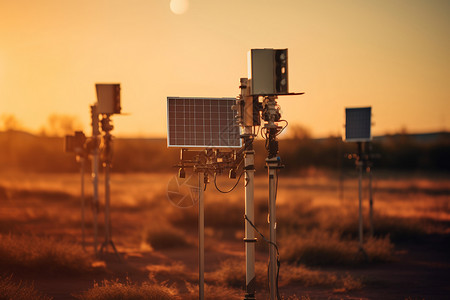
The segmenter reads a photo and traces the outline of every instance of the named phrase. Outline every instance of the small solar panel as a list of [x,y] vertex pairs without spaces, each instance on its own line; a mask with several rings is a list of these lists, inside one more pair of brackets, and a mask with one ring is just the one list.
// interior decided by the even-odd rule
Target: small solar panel
[[346,133],[345,140],[351,142],[363,142],[372,140],[371,133],[371,107],[364,107],[362,108],[346,108]]
[[199,148],[239,148],[242,146],[240,136],[240,130],[235,118],[235,113],[230,107],[235,104],[235,98],[197,98],[175,97],[167,97],[167,104],[168,138],[168,147]]

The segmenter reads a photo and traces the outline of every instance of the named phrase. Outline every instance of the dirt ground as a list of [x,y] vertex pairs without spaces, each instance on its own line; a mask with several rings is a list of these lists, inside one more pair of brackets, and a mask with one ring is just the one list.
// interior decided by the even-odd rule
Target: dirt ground
[[[280,293],[284,296],[307,296],[311,299],[450,299],[450,293],[450,192],[450,178],[385,178],[375,181],[375,208],[388,214],[423,220],[432,220],[436,227],[419,237],[396,240],[393,261],[352,266],[317,266],[310,269],[355,277],[362,280],[364,287],[347,291],[326,286],[308,287],[292,284],[280,285]],[[189,246],[152,249],[144,240],[146,229],[161,226],[165,217],[171,218],[197,208],[178,209],[167,198],[167,184],[174,174],[129,174],[125,175],[113,175],[111,183],[112,193],[111,215],[113,241],[119,253],[119,257],[114,254],[111,247],[106,248],[106,253],[96,260],[106,268],[106,272],[75,275],[34,271],[30,272],[19,269],[4,270],[0,273],[14,274],[15,278],[28,282],[33,282],[36,289],[55,299],[74,299],[76,295],[91,288],[105,279],[146,282],[151,274],[156,274],[153,279],[170,285],[174,284],[183,292],[185,280],[195,281],[198,275],[198,257],[196,224],[178,228],[184,232]],[[7,174],[0,181],[0,234],[30,234],[60,237],[81,244],[79,188],[80,177],[76,174],[16,175]],[[356,199],[356,180],[348,177],[344,183],[344,194],[339,194],[339,182],[322,176],[280,178],[279,189],[279,202],[290,201],[298,194],[310,197],[315,205],[341,206]],[[229,230],[227,234],[219,234],[208,227],[208,210],[206,213],[205,281],[228,258],[240,259],[244,265],[244,244],[238,230]],[[93,256],[92,214],[90,204],[91,186],[86,175],[87,206],[86,211],[86,251]],[[264,198],[267,194],[265,177],[257,178],[255,198]],[[204,201],[221,201],[221,195],[208,186]],[[223,201],[243,201],[242,189],[238,190]],[[257,299],[268,299],[268,288],[264,287],[257,290]],[[267,253],[261,249],[257,253],[257,261],[267,263]],[[100,229],[100,243],[103,242],[103,213],[99,215]],[[183,265],[182,272],[170,270],[174,265]],[[286,265],[281,256],[281,273]],[[256,275],[262,279],[267,277],[265,273]],[[214,299],[214,295],[207,294],[206,299]],[[167,210],[176,210],[176,213],[166,214]]]

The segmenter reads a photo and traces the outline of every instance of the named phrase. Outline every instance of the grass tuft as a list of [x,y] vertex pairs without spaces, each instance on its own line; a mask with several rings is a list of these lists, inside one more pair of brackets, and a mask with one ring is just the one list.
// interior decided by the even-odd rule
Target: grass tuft
[[[242,263],[242,261],[235,259],[227,259],[221,263],[218,269],[207,276],[207,280],[212,283],[230,287],[242,289],[245,288],[245,264]],[[261,276],[256,276],[256,283],[258,287],[263,287],[265,283],[267,276],[267,264],[259,262],[256,262],[255,266],[255,270],[256,274],[266,274]]]
[[27,300],[31,299],[36,300],[50,300],[53,299],[49,297],[36,290],[32,284],[28,284],[21,282],[22,281],[17,282],[13,280],[12,276],[0,276],[0,300],[8,300],[12,299],[17,300]]
[[122,283],[117,280],[113,281],[104,280],[101,284],[95,283],[93,288],[84,292],[80,295],[75,295],[76,298],[82,300],[156,300],[163,300],[180,299],[177,295],[177,290],[170,288],[163,284],[157,284],[145,282],[141,284],[133,283],[127,279],[126,283]]
[[[226,300],[235,300],[242,299],[242,292],[226,286],[221,286],[205,284],[204,289],[205,299]],[[193,285],[186,282],[186,286],[189,292],[189,295],[182,295],[182,300],[194,300],[198,299],[199,295],[199,288],[197,284]]]
[[292,284],[308,287],[334,287],[336,292],[346,292],[351,290],[360,289],[363,287],[361,280],[354,278],[348,274],[340,277],[335,274],[334,273],[308,269],[303,266],[282,265],[280,275],[280,284],[285,286],[286,285]]
[[[308,265],[352,265],[366,262],[366,258],[359,254],[359,242],[354,240],[348,240],[342,239],[338,233],[334,232],[313,231],[297,239],[288,239],[284,244],[282,239],[281,243],[286,246],[281,246],[281,258],[291,263],[300,263]],[[367,262],[376,262],[391,261],[394,247],[388,236],[383,238],[371,238],[365,242],[364,249],[367,255]]]
[[23,235],[0,235],[0,265],[3,269],[16,268],[21,268],[28,271],[35,271],[40,273],[45,272],[55,272],[67,274],[80,274],[88,272],[92,272],[97,269],[92,267],[93,261],[91,257],[82,249],[80,245],[58,240],[48,237],[29,236]]

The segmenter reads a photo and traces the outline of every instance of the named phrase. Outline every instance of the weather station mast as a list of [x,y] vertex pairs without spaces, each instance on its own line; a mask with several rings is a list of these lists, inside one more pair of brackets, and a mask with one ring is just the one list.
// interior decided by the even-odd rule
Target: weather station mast
[[[186,169],[191,169],[198,175],[197,195],[198,199],[199,249],[199,299],[204,299],[204,193],[210,178],[214,177],[214,186],[219,192],[228,193],[235,189],[243,175],[245,175],[244,187],[245,191],[245,213],[244,218],[245,230],[246,284],[245,299],[256,299],[255,260],[255,230],[269,245],[269,284],[271,300],[279,298],[278,288],[279,258],[278,248],[276,244],[276,195],[278,179],[278,170],[283,167],[278,152],[278,135],[287,127],[287,121],[281,119],[280,107],[277,103],[277,97],[283,95],[300,95],[304,93],[288,93],[287,49],[252,49],[249,53],[249,78],[240,78],[240,94],[235,98],[207,98],[167,97],[168,147],[180,148],[180,162],[175,166],[179,168],[178,177],[182,179],[186,177]],[[255,171],[253,141],[258,135],[258,128],[265,139],[267,152],[266,165],[268,170],[269,188],[269,212],[270,240],[266,239],[255,226],[254,205],[254,175]],[[217,175],[227,171],[231,179],[238,178],[231,189],[224,191],[218,187],[216,180]],[[178,193],[173,193],[175,199],[171,200],[168,192],[169,199],[177,205]],[[280,122],[284,122],[286,126],[279,126]],[[263,119],[264,125],[260,126]]]
[[97,104],[97,113],[101,118],[100,122],[102,131],[104,132],[103,139],[103,146],[101,158],[103,162],[105,181],[104,179],[105,187],[105,205],[104,209],[105,223],[105,239],[100,248],[100,253],[106,252],[108,247],[110,245],[117,257],[120,257],[112,239],[111,229],[110,206],[110,175],[112,164],[113,153],[112,148],[113,136],[110,134],[113,129],[112,121],[110,117],[115,114],[121,114],[120,95],[120,84],[96,84]]
[[64,141],[64,151],[67,153],[74,153],[76,157],[76,161],[80,164],[80,171],[81,181],[80,179],[81,187],[80,193],[81,207],[81,222],[82,242],[82,246],[84,250],[86,249],[85,234],[85,183],[84,185],[85,164],[88,157],[88,151],[86,145],[86,138],[85,134],[81,131],[75,131],[74,135],[66,135]]
[[371,119],[372,115],[372,107],[359,107],[355,108],[346,108],[345,111],[345,142],[357,142],[357,153],[351,156],[355,158],[355,162],[358,173],[358,194],[359,218],[358,216],[359,224],[358,232],[359,238],[359,251],[367,261],[367,255],[364,249],[363,236],[363,224],[362,201],[362,185],[363,169],[365,165],[370,177],[370,183],[369,187],[370,191],[370,221],[371,235],[373,232],[372,207],[373,203],[372,194],[370,166],[368,156],[364,153],[363,144],[370,145],[372,138],[371,129],[372,123]]
[[[168,134],[167,140],[168,147],[180,148],[180,161],[176,166],[179,170],[177,184],[192,181],[192,175],[186,179],[186,169],[191,169],[193,173],[198,175],[198,181],[191,186],[197,186],[195,193],[198,199],[198,207],[199,271],[199,299],[204,299],[204,272],[205,264],[204,241],[204,195],[209,182],[213,177],[215,188],[224,193],[231,192],[237,185],[244,172],[242,171],[233,188],[227,191],[222,191],[218,186],[216,180],[217,175],[228,172],[230,178],[235,178],[242,155],[239,128],[235,121],[235,115],[231,108],[235,102],[235,98],[174,97],[167,97],[167,106]],[[177,206],[183,201],[174,194],[172,201],[168,192],[169,199]]]
[[[254,153],[252,143],[258,134],[256,128],[260,128],[261,134],[265,140],[265,144],[267,152],[266,165],[268,172],[269,187],[268,204],[268,219],[270,236],[268,241],[269,247],[269,287],[271,300],[279,299],[278,286],[279,264],[279,255],[276,240],[276,199],[278,180],[278,170],[284,167],[279,156],[278,136],[289,123],[281,118],[280,107],[277,102],[278,96],[287,95],[301,95],[305,93],[289,93],[288,82],[288,49],[276,49],[266,48],[264,49],[251,49],[248,54],[248,78],[240,78],[241,94],[237,97],[236,104],[233,108],[237,111],[237,118],[241,127],[244,150],[246,176],[245,189],[245,230],[246,288],[245,299],[256,299],[255,274],[255,230],[259,232],[254,224]],[[279,126],[280,122],[284,122],[285,126]],[[265,122],[261,127],[261,119]],[[261,233],[262,239],[266,239]]]

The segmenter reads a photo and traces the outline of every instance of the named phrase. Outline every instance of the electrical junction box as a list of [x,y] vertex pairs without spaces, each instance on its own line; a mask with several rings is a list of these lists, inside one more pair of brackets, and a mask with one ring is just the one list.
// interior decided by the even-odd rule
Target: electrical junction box
[[264,49],[251,49],[248,53],[248,78],[251,79],[251,95],[285,95],[289,93],[288,88],[288,80],[287,49],[274,49],[266,48]]
[[65,152],[82,152],[86,141],[86,137],[84,133],[81,131],[76,131],[74,135],[66,135],[65,137],[64,144],[64,148]]
[[120,99],[120,84],[96,84],[97,100],[98,98],[97,113],[100,114],[120,114],[121,110]]

